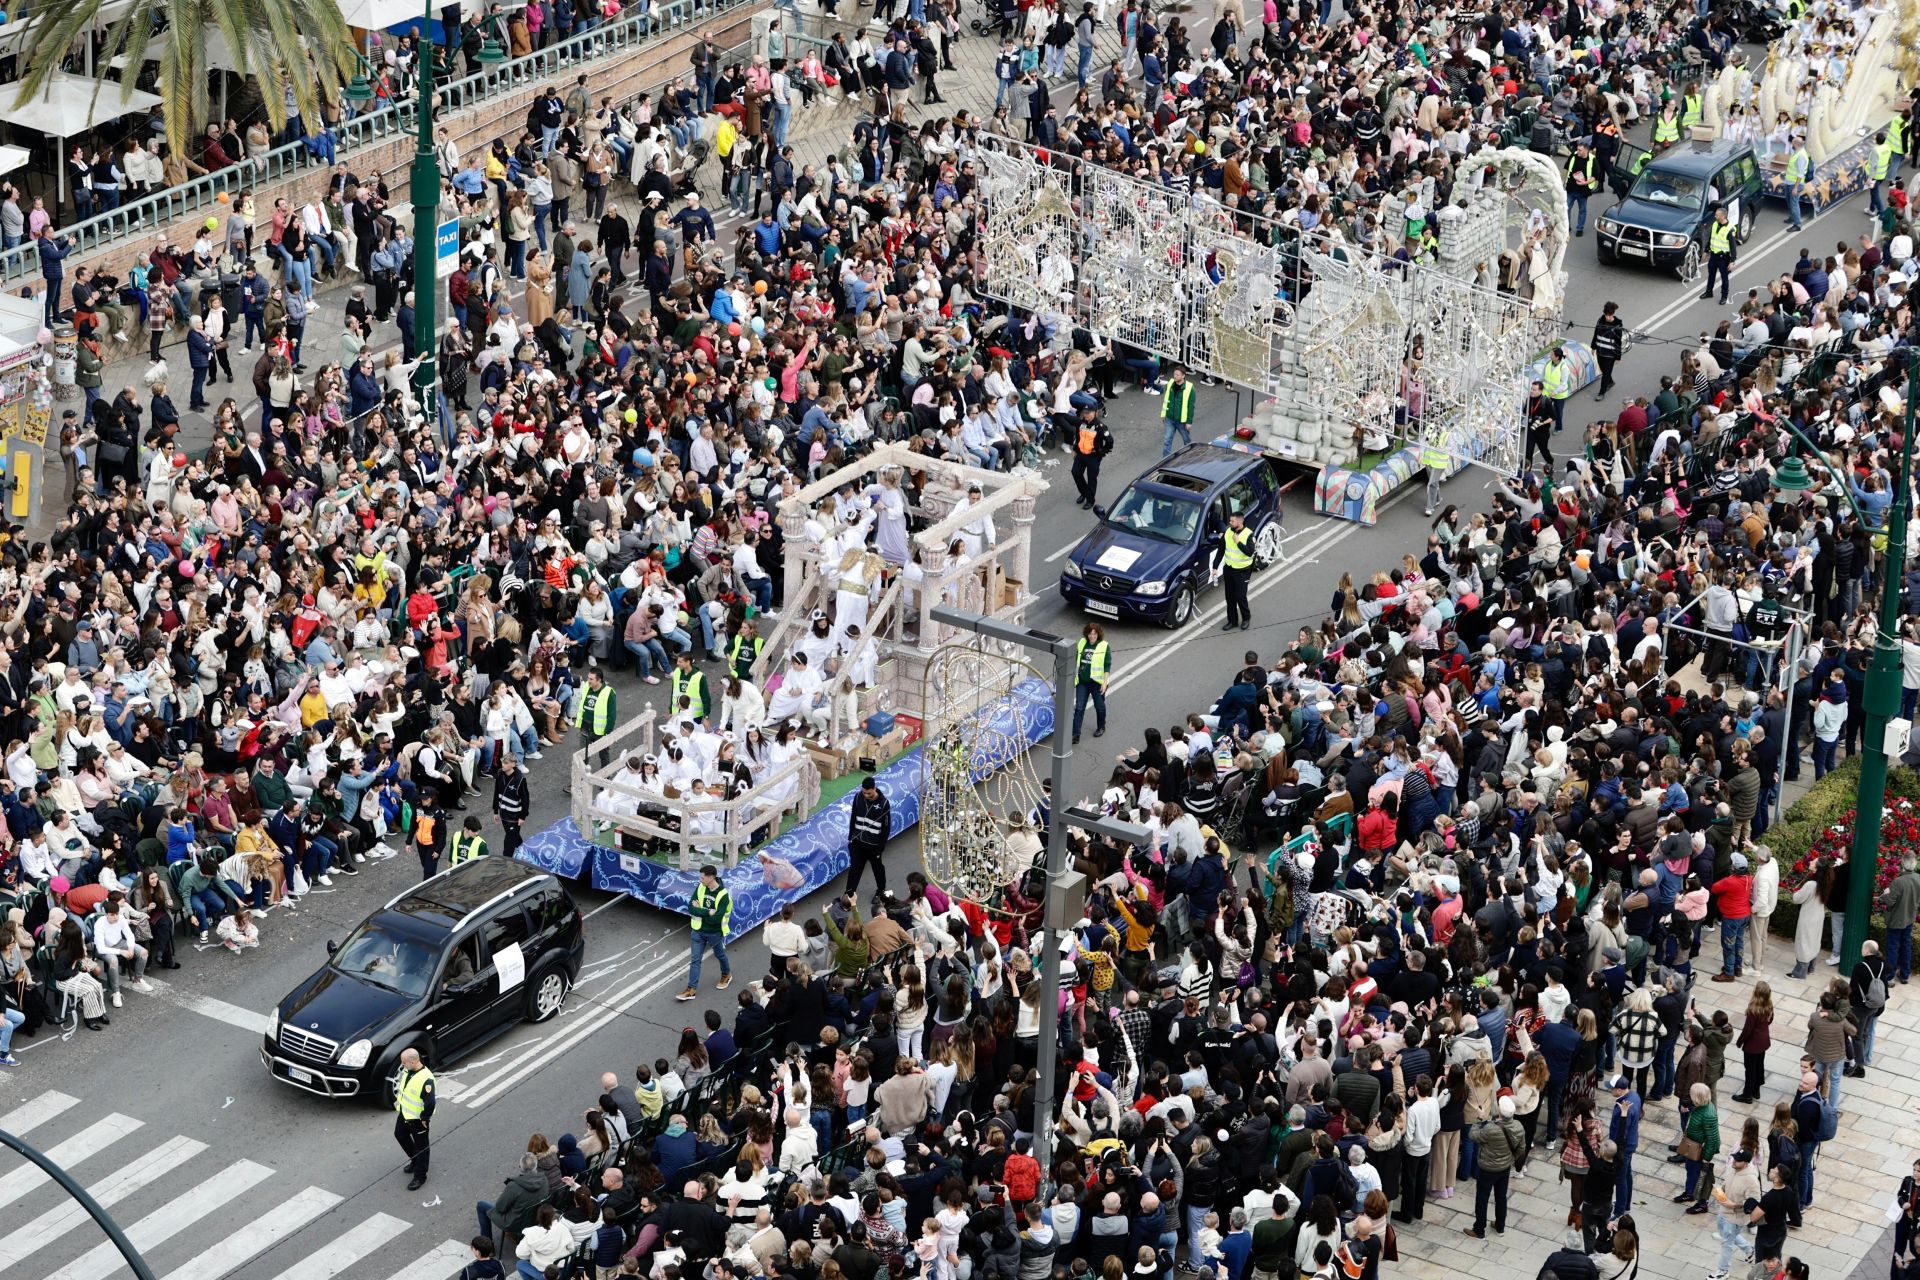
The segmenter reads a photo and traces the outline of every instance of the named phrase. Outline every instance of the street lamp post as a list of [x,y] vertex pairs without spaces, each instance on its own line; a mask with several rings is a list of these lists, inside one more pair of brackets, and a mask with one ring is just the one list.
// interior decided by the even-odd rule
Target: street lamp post
[[1889,760],[1887,737],[1889,726],[1900,715],[1902,696],[1902,662],[1899,632],[1910,507],[1916,409],[1916,358],[1908,351],[1901,465],[1886,523],[1887,545],[1873,655],[1864,685],[1865,720],[1862,765],[1859,779],[1843,939],[1834,940],[1840,945],[1842,966],[1849,971],[1858,963],[1867,936],[1875,895]]
[[442,177],[434,145],[432,100],[434,93],[431,29],[433,17],[432,0],[425,0],[421,37],[422,48],[416,60],[419,66],[417,147],[410,173],[410,190],[414,219],[414,278],[415,340],[418,362],[413,378],[416,398],[429,431],[437,431],[439,422],[437,387],[437,232]]

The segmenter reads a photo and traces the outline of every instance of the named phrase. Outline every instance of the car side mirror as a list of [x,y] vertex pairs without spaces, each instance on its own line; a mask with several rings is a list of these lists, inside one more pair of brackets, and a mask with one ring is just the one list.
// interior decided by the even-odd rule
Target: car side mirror
[[1093,509],[1093,513],[1098,521],[1105,522],[1107,518],[1107,510],[1104,506],[1096,505]]
[[339,949],[339,945],[337,941],[329,939],[325,944],[327,953],[331,957],[336,955]]

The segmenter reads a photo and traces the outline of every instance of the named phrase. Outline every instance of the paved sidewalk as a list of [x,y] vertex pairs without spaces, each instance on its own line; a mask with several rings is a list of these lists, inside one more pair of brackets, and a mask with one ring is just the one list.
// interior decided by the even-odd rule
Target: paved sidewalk
[[[1920,1108],[1920,986],[1896,986],[1877,1033],[1876,1060],[1865,1078],[1844,1081],[1839,1135],[1819,1149],[1814,1200],[1802,1230],[1790,1233],[1785,1253],[1806,1260],[1815,1280],[1884,1275],[1890,1237],[1886,1211],[1915,1154],[1915,1111]],[[1391,1269],[1397,1280],[1443,1280],[1464,1275],[1483,1280],[1525,1280],[1564,1238],[1569,1196],[1555,1156],[1537,1149],[1527,1173],[1514,1177],[1507,1234],[1478,1241],[1461,1234],[1472,1222],[1475,1188],[1463,1178],[1451,1200],[1429,1200],[1424,1223],[1398,1227],[1402,1261]],[[1641,1274],[1668,1280],[1700,1280],[1718,1264],[1718,1242],[1712,1215],[1685,1217],[1685,1206],[1671,1201],[1684,1185],[1684,1166],[1664,1163],[1677,1133],[1677,1105],[1671,1099],[1646,1109],[1634,1171],[1633,1214],[1641,1230]],[[1772,937],[1759,971],[1772,988],[1776,1013],[1761,1102],[1748,1105],[1728,1101],[1742,1083],[1740,1053],[1732,1047],[1719,1092],[1723,1151],[1732,1151],[1748,1116],[1759,1117],[1763,1136],[1776,1102],[1791,1096],[1813,1002],[1839,969],[1820,963],[1810,979],[1790,982],[1791,940]],[[1696,964],[1699,976],[1693,994],[1703,1014],[1724,1008],[1738,1029],[1751,991],[1750,981],[1718,985],[1708,980],[1719,964],[1718,938],[1710,933]],[[1734,1274],[1745,1276],[1738,1256]]]

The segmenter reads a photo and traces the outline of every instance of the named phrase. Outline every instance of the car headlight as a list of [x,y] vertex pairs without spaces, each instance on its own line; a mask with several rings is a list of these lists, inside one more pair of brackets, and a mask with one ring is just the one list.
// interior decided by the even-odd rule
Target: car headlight
[[270,1038],[277,1038],[281,1023],[280,1009],[276,1006],[271,1013],[266,1035]]
[[373,1048],[371,1041],[366,1039],[360,1039],[351,1044],[339,1055],[338,1064],[343,1067],[353,1069],[364,1067],[369,1059]]
[[1606,217],[1601,217],[1598,222],[1599,231],[1605,234],[1616,234],[1620,228],[1620,224]]
[[1063,570],[1063,576],[1079,579],[1083,577],[1083,572],[1079,565],[1070,559],[1065,564]]
[[1163,580],[1140,583],[1136,590],[1140,595],[1154,597],[1164,595],[1166,588],[1166,584]]
[[1688,240],[1687,235],[1674,233],[1662,233],[1659,237],[1659,242],[1662,247],[1676,248],[1684,246]]

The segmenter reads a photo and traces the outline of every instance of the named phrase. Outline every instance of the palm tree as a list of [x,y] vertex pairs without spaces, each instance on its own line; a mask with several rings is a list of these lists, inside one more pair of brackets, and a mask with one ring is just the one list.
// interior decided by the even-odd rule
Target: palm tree
[[[277,133],[288,122],[287,85],[304,122],[318,121],[322,96],[337,101],[343,77],[352,75],[357,54],[337,0],[137,0],[109,26],[97,67],[125,55],[124,91],[131,91],[151,43],[157,41],[158,84],[170,152],[184,159],[193,157],[193,144],[210,119],[208,39],[214,31],[222,37],[237,73],[253,78],[261,91],[270,123]],[[47,0],[34,6],[31,44],[16,102],[24,102],[43,90],[72,47],[98,24],[106,0]],[[103,81],[96,91],[111,91],[112,83]]]

